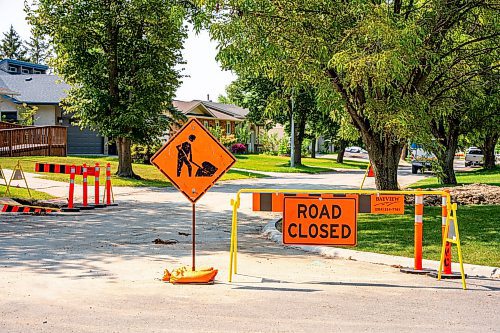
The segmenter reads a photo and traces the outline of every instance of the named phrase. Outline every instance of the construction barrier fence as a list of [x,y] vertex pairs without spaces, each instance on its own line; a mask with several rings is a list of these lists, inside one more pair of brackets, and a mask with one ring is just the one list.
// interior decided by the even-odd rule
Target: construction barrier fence
[[[414,244],[414,270],[423,272],[422,261],[423,217],[424,211],[423,199],[425,195],[441,196],[442,200],[442,247],[440,263],[438,274],[439,281],[443,274],[451,274],[451,244],[455,244],[457,248],[463,290],[466,286],[457,220],[457,205],[451,203],[450,193],[446,191],[424,190],[383,191],[375,190],[313,190],[291,189],[240,189],[236,194],[236,198],[231,200],[232,210],[232,220],[230,250],[229,277],[229,282],[232,281],[233,272],[237,275],[238,223],[238,210],[241,200],[241,193],[252,193],[252,210],[258,211],[283,212],[283,206],[284,198],[289,196],[329,198],[342,197],[356,197],[358,204],[358,213],[387,214],[404,214],[404,195],[413,195],[415,199],[415,221]],[[374,208],[378,199],[384,199],[391,198],[398,201],[394,212],[382,211],[377,212]]]

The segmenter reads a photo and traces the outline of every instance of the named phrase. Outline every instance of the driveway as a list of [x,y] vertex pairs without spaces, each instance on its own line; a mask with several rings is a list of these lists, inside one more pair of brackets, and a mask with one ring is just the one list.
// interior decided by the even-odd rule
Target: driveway
[[[166,284],[160,281],[164,269],[191,263],[191,207],[187,200],[173,188],[115,188],[118,207],[73,214],[50,216],[0,215],[0,332],[256,332],[278,332],[441,331],[446,332],[495,331],[500,324],[497,314],[500,285],[496,279],[468,279],[469,290],[463,292],[458,281],[438,281],[428,277],[401,274],[397,268],[348,260],[330,259],[277,245],[261,235],[262,227],[276,215],[265,213],[257,214],[251,211],[251,197],[243,194],[239,217],[239,271],[231,283],[227,283],[231,209],[229,201],[237,190],[244,187],[303,188],[358,188],[363,171],[343,171],[337,173],[313,175],[290,174],[260,179],[220,182],[197,203],[197,265],[209,265],[220,269],[216,284],[211,286]],[[39,180],[46,191],[63,191],[65,184]],[[418,177],[402,169],[400,181],[403,185]],[[171,245],[157,245],[152,242],[156,238],[179,241]]]

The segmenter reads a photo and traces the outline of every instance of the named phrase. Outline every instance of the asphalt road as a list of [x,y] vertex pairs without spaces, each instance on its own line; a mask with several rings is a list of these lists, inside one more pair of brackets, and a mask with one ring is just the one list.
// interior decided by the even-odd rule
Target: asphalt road
[[[0,332],[314,332],[408,331],[473,332],[496,332],[499,327],[498,309],[500,284],[498,280],[472,278],[468,280],[469,290],[463,292],[459,281],[438,281],[430,277],[401,274],[397,268],[348,260],[330,259],[279,246],[261,236],[262,227],[275,215],[251,213],[249,195],[243,196],[239,217],[239,270],[232,283],[227,282],[228,255],[230,232],[230,199],[240,187],[321,188],[355,188],[362,178],[362,172],[353,171],[330,174],[314,175],[293,174],[272,178],[226,182],[216,186],[202,198],[197,206],[197,265],[210,265],[219,269],[216,283],[211,286],[166,284],[160,281],[164,270],[191,263],[191,231],[191,206],[175,189],[116,188],[119,207],[62,216],[48,216],[0,215]],[[65,185],[40,180],[37,185],[54,192],[63,191]],[[171,245],[158,245],[151,243],[156,238],[179,241]],[[400,182],[412,181],[410,170],[403,170]]]

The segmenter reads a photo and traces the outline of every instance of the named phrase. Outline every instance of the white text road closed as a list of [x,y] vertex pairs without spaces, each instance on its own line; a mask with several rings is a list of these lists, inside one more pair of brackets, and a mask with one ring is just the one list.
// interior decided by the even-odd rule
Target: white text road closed
[[355,246],[357,243],[357,198],[315,198],[293,197],[285,197],[284,202],[284,210],[282,230],[283,230],[283,244],[318,245],[332,245]]

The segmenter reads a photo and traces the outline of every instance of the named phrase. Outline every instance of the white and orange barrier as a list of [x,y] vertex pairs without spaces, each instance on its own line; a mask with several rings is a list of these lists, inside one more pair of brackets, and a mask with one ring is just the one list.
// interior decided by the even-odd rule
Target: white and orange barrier
[[[354,214],[360,213],[397,214],[404,214],[404,208],[393,209],[393,205],[404,205],[400,200],[403,195],[413,195],[415,199],[414,240],[414,267],[401,270],[409,273],[428,274],[430,271],[422,267],[423,255],[424,195],[439,195],[442,199],[442,220],[444,227],[440,268],[438,272],[438,279],[444,278],[451,269],[451,243],[456,244],[457,248],[461,271],[459,276],[462,280],[462,288],[466,289],[465,277],[462,258],[456,213],[457,205],[451,203],[451,198],[449,192],[432,190],[414,190],[392,191],[364,190],[313,190],[291,189],[241,189],[236,193],[236,198],[230,201],[233,208],[230,251],[229,282],[232,282],[232,275],[237,273],[237,262],[238,234],[237,230],[238,210],[240,206],[241,194],[246,193],[252,193],[252,210],[263,211],[284,212],[285,208],[281,201],[292,198],[310,200],[314,197],[320,201],[327,198],[334,200],[353,198],[356,202],[358,208],[353,210]],[[314,232],[310,237],[328,237],[328,229],[321,224],[320,229],[324,234]],[[298,221],[303,217],[295,212],[296,224],[302,223]],[[331,234],[337,238],[334,232],[340,225],[333,225]],[[446,274],[441,274],[444,267]],[[368,209],[367,201],[372,208]],[[322,210],[320,214],[315,215],[324,215]],[[306,203],[301,203],[304,208]],[[305,214],[303,210],[297,210]]]
[[[94,167],[88,167],[85,163],[81,166],[40,163],[35,163],[35,172],[59,173],[64,174],[69,174],[70,176],[68,200],[68,206],[62,209],[62,211],[69,212],[77,212],[81,209],[85,209],[102,208],[108,206],[105,204],[100,202],[100,167],[99,163],[95,163]],[[75,206],[74,200],[75,184],[75,175],[83,175],[82,187],[83,201],[81,206]],[[106,174],[105,194],[108,193],[112,193],[111,172],[111,168],[110,163],[107,163]],[[94,176],[94,204],[89,204],[88,183],[88,176]],[[116,204],[111,203],[111,197],[106,200],[109,206]]]

